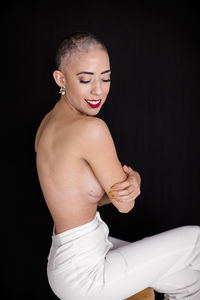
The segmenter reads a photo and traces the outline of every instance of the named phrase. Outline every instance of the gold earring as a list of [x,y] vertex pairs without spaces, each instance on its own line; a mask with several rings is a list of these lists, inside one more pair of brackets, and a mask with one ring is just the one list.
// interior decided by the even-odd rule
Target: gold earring
[[65,87],[61,87],[59,93],[60,94],[65,95],[66,89]]

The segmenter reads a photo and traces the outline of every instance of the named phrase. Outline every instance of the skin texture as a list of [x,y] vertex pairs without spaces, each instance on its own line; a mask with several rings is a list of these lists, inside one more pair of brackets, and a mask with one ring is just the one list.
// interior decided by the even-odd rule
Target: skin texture
[[[55,105],[51,111],[44,117],[38,129],[35,140],[36,161],[39,180],[44,197],[55,224],[55,232],[59,233],[86,223],[92,220],[96,214],[97,206],[112,203],[120,212],[125,213],[129,212],[134,206],[136,197],[140,194],[140,177],[138,173],[130,168],[123,167],[119,161],[113,140],[108,127],[104,121],[99,118],[95,117],[105,102],[110,88],[110,67],[109,58],[107,52],[96,46],[91,48],[88,52],[82,52],[72,56],[66,67],[62,65],[62,69],[54,71],[53,76],[58,86],[66,88],[66,92]],[[101,99],[101,105],[97,108],[91,108],[85,100]],[[89,72],[93,74],[83,74],[76,75],[81,72]],[[111,191],[114,196],[108,195]],[[110,188],[115,184],[115,189]]]

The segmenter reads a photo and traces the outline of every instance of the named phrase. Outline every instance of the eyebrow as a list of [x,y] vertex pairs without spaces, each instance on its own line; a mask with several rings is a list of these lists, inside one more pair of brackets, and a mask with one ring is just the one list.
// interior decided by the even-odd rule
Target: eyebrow
[[[78,73],[75,75],[85,74],[94,75],[94,73],[93,72],[83,71]],[[111,72],[110,68],[109,70],[104,70],[106,71],[101,72],[101,74],[105,74],[106,73]]]

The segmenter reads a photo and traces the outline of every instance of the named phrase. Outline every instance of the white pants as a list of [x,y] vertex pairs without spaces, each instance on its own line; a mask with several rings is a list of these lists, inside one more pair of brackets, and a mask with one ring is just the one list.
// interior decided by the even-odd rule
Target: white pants
[[59,299],[66,300],[123,300],[148,287],[165,294],[165,299],[169,299],[200,300],[200,226],[184,226],[171,230],[131,243],[120,240],[109,236],[109,230],[107,225],[101,218],[99,212],[97,211],[95,218],[90,222],[56,235],[53,230],[52,240],[52,244],[48,258],[47,273],[50,286]]

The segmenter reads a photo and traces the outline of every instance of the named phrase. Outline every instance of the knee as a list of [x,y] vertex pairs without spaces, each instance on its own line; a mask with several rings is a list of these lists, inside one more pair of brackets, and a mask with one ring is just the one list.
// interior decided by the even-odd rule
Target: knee
[[187,226],[182,227],[186,229],[185,235],[187,231],[187,233],[188,237],[194,239],[194,243],[195,243],[197,247],[200,247],[200,226],[196,225],[191,225]]
[[200,245],[200,226],[196,225],[185,225],[187,226],[183,226],[173,229],[175,230],[171,229],[173,230],[176,236],[177,242],[178,240],[185,245],[189,245],[192,247],[195,245],[193,244]]

